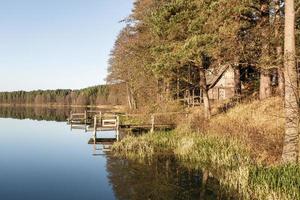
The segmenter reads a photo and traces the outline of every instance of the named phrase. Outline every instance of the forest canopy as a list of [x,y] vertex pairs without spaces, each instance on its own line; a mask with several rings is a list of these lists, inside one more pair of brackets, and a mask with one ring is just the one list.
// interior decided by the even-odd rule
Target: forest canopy
[[[230,66],[234,71],[234,82],[233,91],[236,97],[255,97],[263,99],[276,95],[284,95],[283,53],[284,33],[284,2],[279,0],[173,0],[136,0],[132,14],[125,20],[126,26],[119,35],[111,55],[108,79],[109,83],[122,82],[126,85],[128,107],[134,109],[150,104],[156,104],[160,105],[164,102],[172,100],[181,100],[186,97],[190,98],[194,92],[207,109],[207,113],[209,116],[209,91],[211,87],[209,81],[212,75],[217,74],[224,65]],[[296,36],[299,35],[299,9],[300,3],[296,0]],[[299,36],[295,44],[299,47]]]

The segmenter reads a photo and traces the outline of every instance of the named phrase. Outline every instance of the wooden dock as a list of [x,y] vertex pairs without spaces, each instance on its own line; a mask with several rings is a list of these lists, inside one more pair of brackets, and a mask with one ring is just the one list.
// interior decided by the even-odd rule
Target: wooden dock
[[[163,122],[158,118],[165,113],[159,113],[148,115],[148,116],[136,114],[123,114],[107,113],[109,112],[104,113],[100,111],[86,111],[82,113],[71,113],[68,122],[71,126],[71,129],[82,129],[88,132],[94,132],[95,135],[99,131],[119,131],[120,129],[125,130],[140,131],[149,132],[153,132],[156,130],[171,130],[175,128],[175,123],[169,123]],[[142,116],[145,118],[147,118],[142,121],[137,120]],[[137,122],[132,122],[136,120]]]
[[[78,129],[85,130],[85,132],[93,132],[92,136],[87,143],[93,145],[93,156],[101,156],[105,155],[105,152],[109,151],[114,142],[119,141],[120,137],[120,130],[133,132],[131,133],[153,132],[156,130],[171,130],[175,128],[175,123],[170,123],[170,121],[174,122],[174,117],[170,116],[170,120],[163,120],[160,116],[169,115],[173,113],[158,113],[149,115],[131,114],[120,114],[106,112],[106,113],[99,111],[86,111],[82,113],[75,113],[71,112],[67,123],[71,126],[71,129]],[[112,132],[116,134],[112,137]],[[111,132],[106,134],[105,132]],[[101,133],[101,135],[97,133]],[[182,112],[181,115],[182,118]]]

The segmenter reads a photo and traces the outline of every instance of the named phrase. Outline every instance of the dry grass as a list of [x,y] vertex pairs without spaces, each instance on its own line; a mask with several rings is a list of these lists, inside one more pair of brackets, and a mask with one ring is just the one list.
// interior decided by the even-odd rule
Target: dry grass
[[205,121],[202,116],[201,112],[194,114],[191,120],[191,128],[195,131],[206,133],[211,133],[231,138],[238,139],[251,148],[252,157],[256,159],[256,162],[270,164],[279,163],[282,149],[282,145],[284,129],[283,104],[280,98],[275,98],[271,98],[264,101],[254,101],[250,103],[242,104],[236,106],[229,110],[228,112],[215,115],[210,122]]

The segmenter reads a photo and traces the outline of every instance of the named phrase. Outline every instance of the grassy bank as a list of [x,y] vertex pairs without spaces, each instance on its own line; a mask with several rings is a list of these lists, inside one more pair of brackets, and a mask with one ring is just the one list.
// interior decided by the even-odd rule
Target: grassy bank
[[281,166],[279,161],[281,153],[284,122],[282,111],[282,101],[278,98],[273,98],[262,102],[256,101],[249,103],[241,104],[225,112],[220,113],[216,110],[214,117],[208,122],[202,119],[201,111],[195,112],[188,118],[184,119],[175,131],[169,132],[150,133],[137,137],[130,136],[113,146],[113,150],[116,155],[137,160],[151,160],[155,154],[174,154],[176,158],[182,161],[181,163],[187,167],[195,169],[209,170],[212,176],[216,177],[225,188],[230,188],[234,191],[238,191],[240,199],[300,199],[300,166]]
[[179,161],[188,168],[209,170],[212,176],[218,179],[223,186],[238,192],[240,199],[276,199],[280,200],[289,199],[300,199],[300,166],[275,166],[265,167],[255,163],[251,159],[250,150],[246,148],[239,141],[214,135],[207,135],[195,133],[183,133],[178,131],[168,132],[151,133],[136,137],[128,137],[113,146],[113,150],[116,156],[124,157],[130,159],[141,161],[151,161],[154,155],[167,153],[174,154]]

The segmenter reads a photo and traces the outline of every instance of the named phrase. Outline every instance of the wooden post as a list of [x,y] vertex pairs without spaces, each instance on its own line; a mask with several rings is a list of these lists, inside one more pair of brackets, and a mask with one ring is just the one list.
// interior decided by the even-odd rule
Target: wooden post
[[102,121],[102,112],[100,110],[99,114],[100,118],[100,126],[102,127],[103,126]]
[[85,131],[86,133],[87,131],[87,110],[85,110],[84,117]]
[[70,123],[72,115],[72,111],[70,111],[70,114],[68,119],[68,123]]
[[95,115],[94,118],[94,140],[96,140],[97,132],[97,115]]
[[150,132],[153,133],[155,128],[155,116],[153,115],[151,115],[151,128]]
[[119,129],[119,117],[120,116],[116,115],[116,129]]
[[116,131],[117,141],[119,141],[119,117],[117,114],[116,119]]
[[202,102],[202,92],[201,87],[199,91],[200,95],[200,99],[199,97],[200,101],[199,99],[200,102],[199,102],[201,106]]
[[86,126],[87,123],[87,110],[85,110],[84,115],[84,122]]
[[73,113],[74,112],[70,111],[70,115],[69,122],[71,126],[71,131],[72,129],[72,125],[73,117]]

